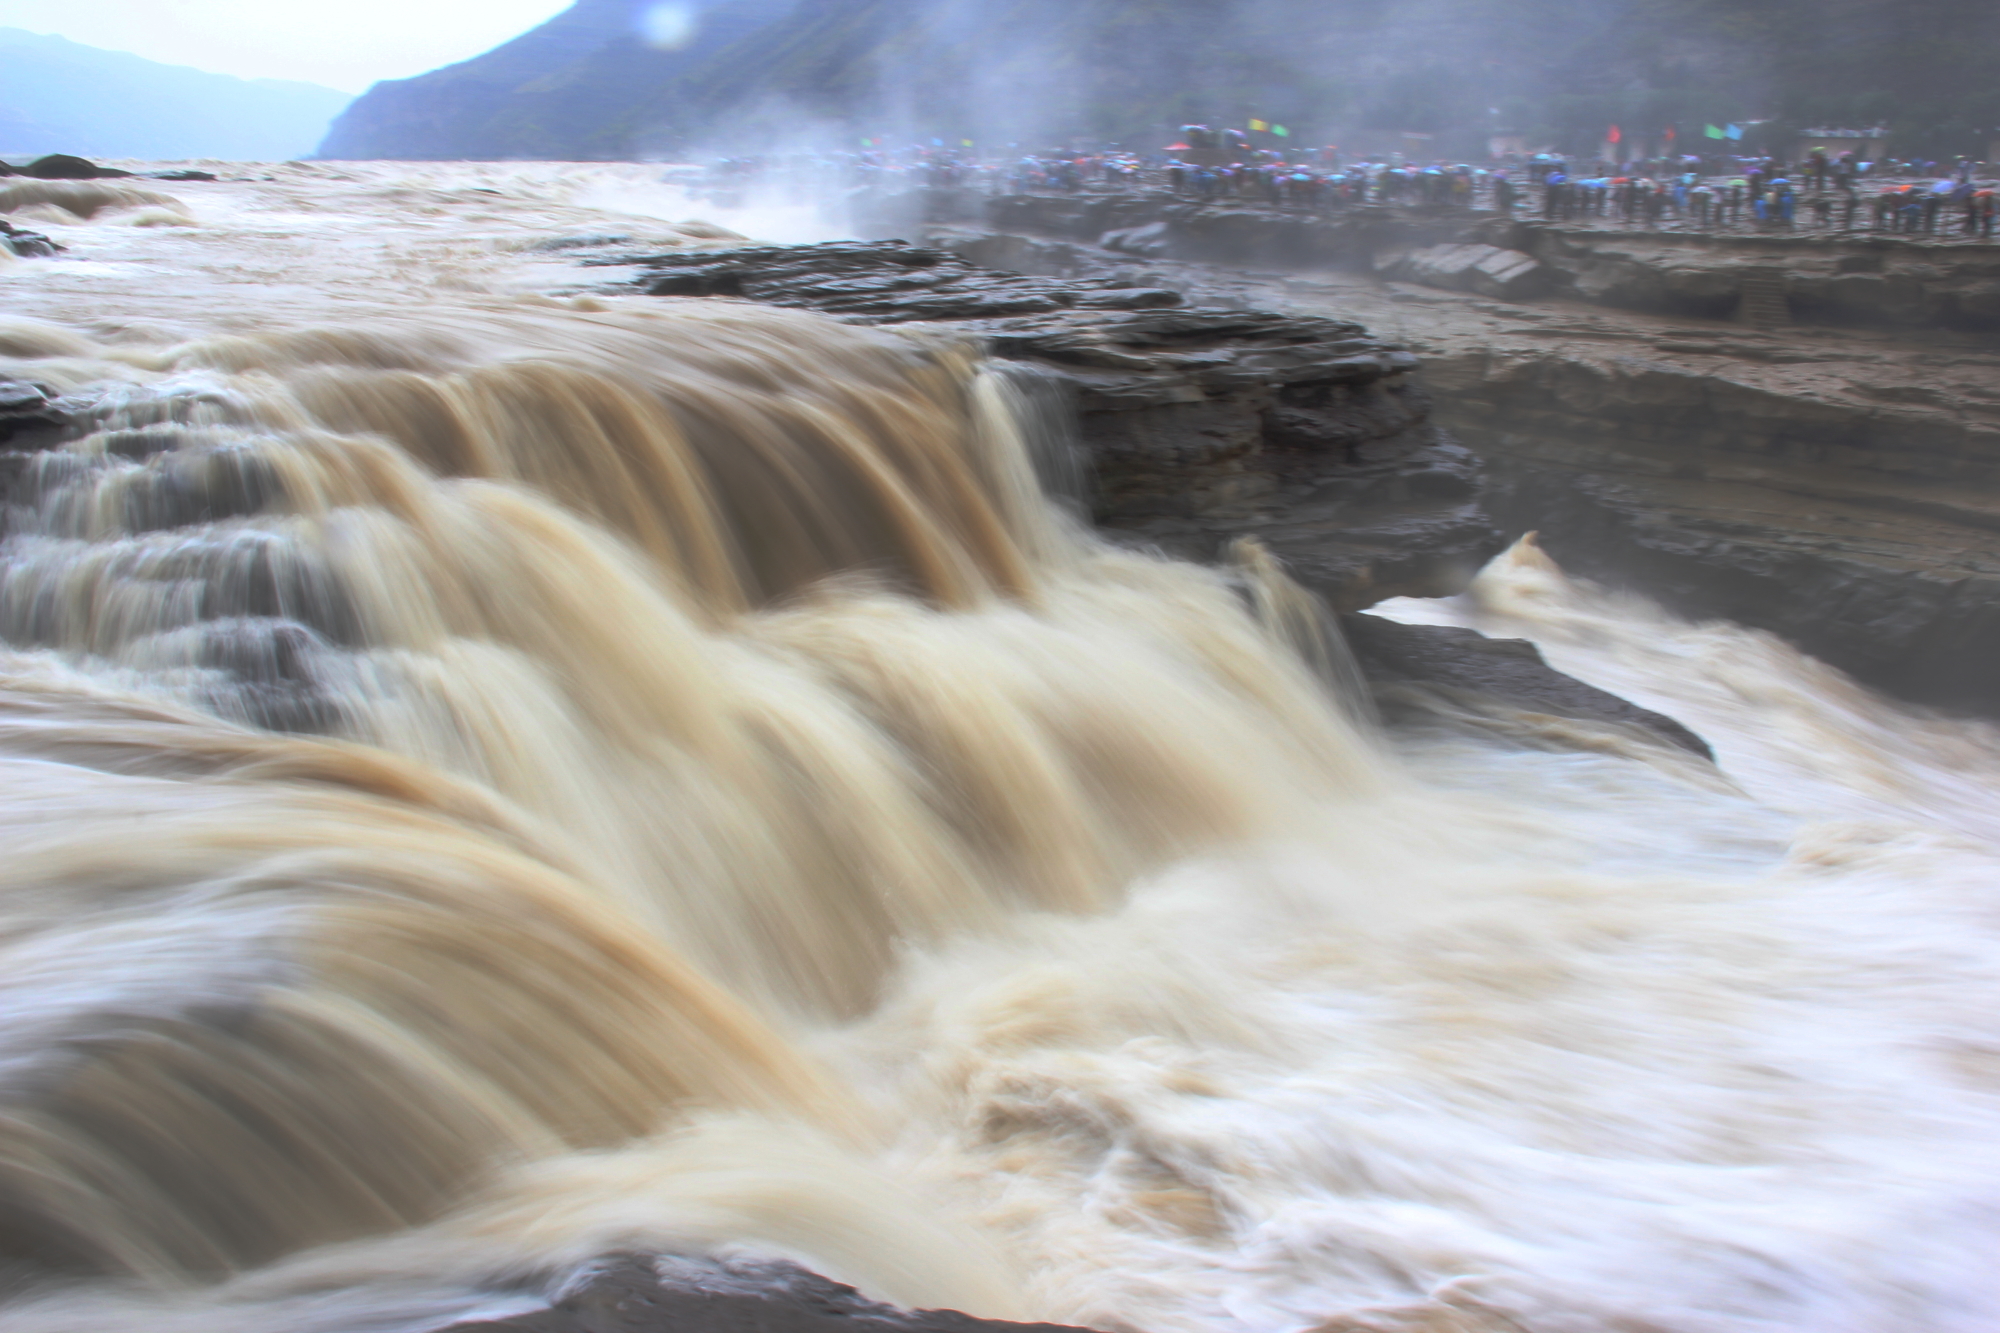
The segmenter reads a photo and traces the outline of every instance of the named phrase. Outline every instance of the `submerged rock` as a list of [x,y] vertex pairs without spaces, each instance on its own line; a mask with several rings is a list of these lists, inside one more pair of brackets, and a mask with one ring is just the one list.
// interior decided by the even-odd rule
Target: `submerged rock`
[[1371,682],[1392,691],[1413,687],[1457,703],[1491,701],[1515,709],[1624,729],[1636,728],[1706,759],[1715,757],[1707,743],[1676,720],[1642,707],[1549,667],[1534,643],[1523,639],[1493,639],[1470,629],[1402,623],[1376,615],[1352,614],[1341,618],[1342,631],[1361,669]]
[[50,257],[63,251],[63,247],[45,235],[12,226],[8,221],[0,218],[0,243],[19,258]]
[[950,1310],[909,1311],[870,1300],[853,1289],[786,1262],[665,1256],[617,1255],[594,1264],[552,1295],[547,1308],[504,1319],[451,1325],[451,1333],[1009,1333],[1079,1333],[1067,1326],[983,1320]]
[[69,414],[57,395],[44,386],[16,379],[0,378],[0,442],[17,451],[27,447],[43,447],[54,442],[69,423]]

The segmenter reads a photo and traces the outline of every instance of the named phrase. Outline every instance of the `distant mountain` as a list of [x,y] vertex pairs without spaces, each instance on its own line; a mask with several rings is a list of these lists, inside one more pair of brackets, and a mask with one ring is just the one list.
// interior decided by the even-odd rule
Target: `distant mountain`
[[[1244,124],[1253,117],[1287,125],[1297,142],[1358,142],[1389,131],[1429,136],[1426,153],[1461,158],[1484,153],[1487,134],[1506,130],[1573,151],[1594,147],[1614,124],[1642,143],[1675,126],[1686,142],[1709,123],[1760,122],[1774,146],[1803,124],[1891,125],[1899,152],[1982,154],[2000,119],[2000,84],[1989,73],[2000,46],[2000,5],[1990,0],[706,0],[579,0],[569,11],[491,53],[417,78],[376,85],[339,118],[320,153],[329,157],[610,159],[822,143],[853,145],[860,135],[1035,143],[1081,138],[1152,146],[1181,122]],[[686,41],[648,44],[662,20]]]
[[95,158],[285,160],[307,155],[322,136],[330,120],[352,99],[348,94],[309,83],[243,79],[177,66],[12,28],[0,28],[0,158],[17,161],[59,151]]
[[513,158],[598,160],[626,158],[673,148],[712,111],[713,101],[689,83],[710,68],[730,66],[730,52],[755,34],[790,16],[799,0],[735,0],[701,8],[636,0],[579,0],[570,9],[514,40],[471,60],[409,79],[378,82],[335,121],[319,151],[320,158],[435,160]]

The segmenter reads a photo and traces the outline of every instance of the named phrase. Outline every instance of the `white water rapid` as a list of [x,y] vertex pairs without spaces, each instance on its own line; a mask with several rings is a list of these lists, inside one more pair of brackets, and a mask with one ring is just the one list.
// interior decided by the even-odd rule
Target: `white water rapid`
[[1757,633],[1682,623],[1568,580],[1527,544],[1495,563],[1466,598],[1385,609],[1537,640],[1558,666],[1686,722],[1720,762],[1532,717],[1368,733],[1252,609],[1285,600],[1262,567],[1209,571],[1099,546],[1040,495],[1007,386],[962,345],[732,302],[549,295],[591,280],[547,240],[627,233],[653,247],[715,244],[635,167],[336,165],[277,166],[209,186],[9,185],[0,210],[71,247],[57,260],[0,260],[0,371],[96,403],[98,429],[48,452],[7,455],[0,644],[0,1328],[21,1333],[396,1333],[522,1306],[507,1284],[626,1248],[786,1255],[892,1301],[1146,1333],[1893,1333],[1992,1333],[2000,1298],[2000,733],[1896,707]]

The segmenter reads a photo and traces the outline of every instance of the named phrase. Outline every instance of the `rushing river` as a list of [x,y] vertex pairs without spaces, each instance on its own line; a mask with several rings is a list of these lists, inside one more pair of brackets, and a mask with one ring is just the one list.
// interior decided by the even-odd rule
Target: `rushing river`
[[656,246],[715,244],[641,168],[341,166],[258,168],[245,183],[0,187],[0,211],[71,246],[60,260],[0,261],[0,369],[97,403],[95,434],[12,462],[0,583],[0,1326],[41,1333],[413,1330],[530,1304],[506,1290],[618,1248],[787,1255],[893,1301],[1152,1333],[1980,1331],[2000,1323],[2000,736],[1890,705],[1757,633],[1675,621],[1571,581],[1524,544],[1455,601],[1384,609],[1538,640],[1558,666],[1683,720],[1716,746],[1717,768],[1637,739],[1522,714],[1372,732],[1286,644],[1287,585],[1264,567],[1209,571],[1099,546],[1043,495],[1007,382],[954,342],[728,303],[561,295],[588,280],[551,239],[624,233]]

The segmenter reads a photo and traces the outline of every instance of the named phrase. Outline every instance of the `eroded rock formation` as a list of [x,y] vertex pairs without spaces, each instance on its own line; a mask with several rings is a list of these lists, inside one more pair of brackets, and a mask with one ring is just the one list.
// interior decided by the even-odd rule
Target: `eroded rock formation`
[[1417,358],[1347,321],[1211,309],[1178,309],[1178,295],[1115,277],[1059,281],[996,273],[941,250],[888,242],[647,255],[599,247],[582,262],[636,270],[620,285],[662,295],[725,295],[815,309],[855,322],[945,325],[1022,369],[1032,390],[1062,399],[1061,419],[1074,419],[1094,482],[1088,502],[1099,525],[1115,534],[1205,561],[1245,536],[1264,542],[1299,579],[1340,610],[1356,610],[1388,597],[1454,593],[1500,545],[1500,534],[1481,505],[1477,461],[1431,421],[1430,402],[1413,375]]
[[1712,760],[1710,746],[1681,723],[1552,669],[1528,640],[1490,638],[1470,629],[1403,623],[1362,612],[1341,617],[1342,632],[1385,712],[1458,707],[1512,726],[1515,735],[1524,735],[1523,715],[1579,720],[1617,731],[1638,732]]
[[[1461,240],[1438,239],[1439,218],[1412,214],[1399,241],[1386,210],[1355,210],[1332,221],[1246,208],[1213,212],[1259,240],[1234,268],[1168,257],[1214,254],[1190,227],[1202,211],[1183,203],[1155,209],[1152,258],[1093,244],[1078,234],[1108,217],[1132,229],[1150,225],[1139,197],[997,199],[992,214],[1047,223],[1045,233],[933,225],[935,242],[988,264],[1050,275],[1116,275],[1186,293],[1305,315],[1337,312],[1398,333],[1422,360],[1436,419],[1480,457],[1490,508],[1510,537],[1531,529],[1572,573],[1644,593],[1685,616],[1721,617],[1773,631],[1867,682],[1918,702],[2000,713],[2000,678],[1987,666],[2000,652],[2000,354],[1980,312],[2000,251],[1889,238],[1705,237],[1563,228],[1460,216]],[[1545,297],[1510,301],[1395,256],[1478,256],[1466,234],[1539,259],[1550,275]],[[1292,276],[1244,271],[1306,235],[1334,236],[1343,226],[1350,241],[1377,244],[1370,261],[1291,266]],[[1735,317],[1750,284],[1778,292],[1781,326],[1760,327]]]
[[1356,206],[1324,215],[1237,203],[1204,204],[1164,194],[1034,195],[981,196],[968,191],[932,190],[865,201],[860,220],[878,235],[929,235],[939,227],[1065,241],[1142,259],[1350,270],[1509,300],[1547,297],[1673,317],[1732,319],[1738,315],[1748,288],[1775,283],[1788,319],[1807,324],[1894,329],[1946,328],[2000,332],[2000,247],[1949,245],[1894,235],[1752,234],[1625,230],[1453,210]]

